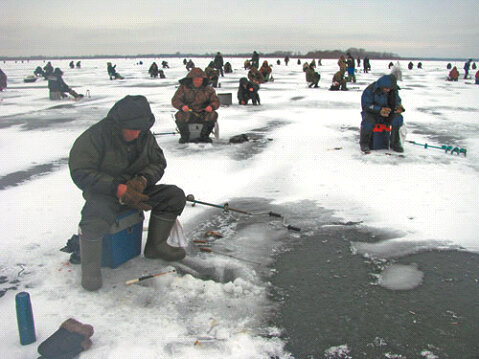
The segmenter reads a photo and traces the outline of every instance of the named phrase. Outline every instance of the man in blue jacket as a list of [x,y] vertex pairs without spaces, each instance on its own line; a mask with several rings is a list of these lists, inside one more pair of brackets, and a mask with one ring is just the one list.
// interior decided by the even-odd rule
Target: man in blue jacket
[[360,149],[365,153],[370,153],[370,143],[372,138],[373,130],[376,124],[383,124],[391,126],[391,132],[390,145],[391,149],[397,152],[403,152],[404,150],[400,142],[399,130],[403,123],[403,118],[401,114],[405,110],[401,103],[401,99],[398,93],[397,78],[393,75],[384,75],[375,82],[368,86],[363,92],[361,99],[362,113],[361,111],[362,119],[360,133]]

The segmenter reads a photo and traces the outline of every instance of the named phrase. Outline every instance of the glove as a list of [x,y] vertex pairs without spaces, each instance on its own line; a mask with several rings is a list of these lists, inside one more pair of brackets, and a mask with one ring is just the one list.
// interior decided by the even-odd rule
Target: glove
[[205,109],[206,112],[212,112],[213,110],[214,109],[210,106],[207,106]]
[[149,198],[149,197],[139,192],[134,190],[133,188],[126,186],[127,188],[125,193],[121,195],[119,199],[121,204],[124,204],[136,209],[148,211],[152,209],[152,207],[144,202],[150,199]]
[[135,177],[131,179],[126,182],[126,186],[140,193],[143,193],[147,185],[147,181],[145,177],[141,176],[135,176]]
[[187,105],[183,105],[185,106],[182,106],[181,110],[184,112],[188,112],[190,110],[188,106]]

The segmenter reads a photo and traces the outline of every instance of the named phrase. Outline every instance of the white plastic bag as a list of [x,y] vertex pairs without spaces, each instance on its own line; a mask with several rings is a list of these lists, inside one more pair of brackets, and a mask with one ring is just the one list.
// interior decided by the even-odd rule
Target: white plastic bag
[[186,245],[186,237],[185,239],[183,228],[177,217],[176,221],[170,232],[170,234],[167,240],[167,244],[173,247],[180,247],[184,248]]

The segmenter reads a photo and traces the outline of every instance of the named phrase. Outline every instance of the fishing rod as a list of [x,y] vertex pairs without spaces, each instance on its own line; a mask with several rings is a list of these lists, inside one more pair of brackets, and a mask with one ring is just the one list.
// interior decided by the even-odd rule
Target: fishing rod
[[465,158],[467,154],[467,149],[458,147],[450,146],[452,145],[447,146],[447,145],[438,146],[430,145],[427,143],[421,144],[423,143],[417,143],[417,142],[409,140],[405,142],[411,143],[415,145],[423,146],[425,149],[430,148],[439,149],[444,150],[447,154],[450,150],[450,154],[457,153],[457,155],[459,155],[463,152]]
[[167,274],[176,272],[176,270],[174,269],[169,271],[152,274],[140,277],[135,279],[129,280],[125,282],[126,285],[130,285],[136,283],[149,279]]
[[270,217],[283,218],[283,225],[289,230],[300,232],[301,230],[299,227],[293,226],[285,223],[282,215],[271,211],[267,212],[250,212],[230,207],[228,203],[221,205],[200,201],[195,199],[194,195],[190,194],[186,196],[186,201],[194,203],[192,205],[200,204],[216,208],[223,209],[225,213],[231,212],[235,212],[248,215],[257,215],[268,214]]
[[241,258],[231,255],[221,252],[219,252],[210,248],[206,247],[199,247],[199,249],[201,252],[208,253],[212,253],[228,257],[241,261],[247,262],[252,264],[261,265],[262,263],[257,262]]
[[179,133],[177,132],[157,132],[155,133],[151,133],[155,136],[170,135],[176,135]]

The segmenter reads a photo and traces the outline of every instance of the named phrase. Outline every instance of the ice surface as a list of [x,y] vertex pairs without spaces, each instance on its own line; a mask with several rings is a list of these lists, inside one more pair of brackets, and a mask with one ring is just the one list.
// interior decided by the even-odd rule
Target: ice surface
[[413,264],[409,265],[393,264],[385,269],[380,275],[378,280],[378,284],[383,287],[388,289],[395,290],[409,290],[413,289],[417,287],[422,283],[424,275],[417,267],[417,265]]
[[[17,291],[26,289],[31,294],[38,338],[36,345],[20,347],[13,308],[14,290],[9,290],[0,300],[0,316],[7,330],[0,332],[0,353],[7,358],[34,357],[37,344],[46,339],[68,316],[95,326],[94,345],[82,358],[195,358],[288,358],[284,340],[278,338],[281,328],[270,328],[266,322],[276,306],[268,296],[269,284],[257,265],[240,259],[262,262],[261,271],[273,264],[273,257],[281,247],[285,231],[278,222],[268,226],[256,223],[244,228],[237,228],[234,221],[223,225],[227,238],[214,244],[214,249],[236,257],[200,254],[194,246],[188,247],[188,259],[177,267],[180,272],[126,287],[124,280],[168,269],[168,265],[139,257],[114,270],[103,269],[105,286],[97,293],[87,293],[79,288],[79,268],[66,265],[68,256],[58,251],[77,229],[84,198],[71,181],[65,162],[74,139],[90,126],[103,118],[114,103],[127,94],[147,96],[157,120],[152,130],[156,132],[173,131],[175,127],[171,102],[178,80],[187,74],[180,58],[170,58],[165,80],[150,80],[147,71],[150,63],[159,59],[143,59],[144,66],[137,65],[138,59],[120,59],[113,61],[126,80],[110,81],[106,73],[106,59],[83,60],[81,69],[68,70],[68,60],[56,60],[52,63],[65,71],[64,80],[81,93],[90,92],[91,97],[78,102],[70,100],[50,102],[44,80],[38,80],[33,89],[13,89],[23,85],[23,78],[43,62],[37,61],[1,64],[12,88],[0,93],[0,179],[15,182],[13,174],[43,168],[49,169],[41,176],[22,176],[25,180],[0,190],[2,239],[0,243],[0,273],[10,281],[19,280]],[[361,90],[387,72],[388,61],[372,61],[373,72],[367,74],[359,73],[355,90],[339,93],[326,91],[337,68],[336,60],[322,60],[320,89],[307,89],[301,65],[273,66],[275,82],[261,85],[262,106],[233,106],[219,108],[221,140],[211,145],[179,145],[177,136],[157,136],[169,164],[161,182],[176,184],[198,199],[221,204],[234,198],[266,198],[274,205],[294,207],[306,200],[326,209],[345,221],[360,221],[369,228],[379,228],[399,234],[386,240],[351,244],[358,254],[381,258],[393,258],[424,250],[448,247],[458,247],[478,252],[479,214],[479,157],[478,86],[444,81],[447,74],[446,61],[423,61],[423,70],[403,71],[401,96],[407,111],[404,115],[409,140],[436,145],[455,145],[469,149],[467,158],[405,143],[405,158],[385,155],[383,150],[368,156],[360,154],[358,145]],[[393,285],[420,283],[420,270],[407,266],[383,272],[382,280]],[[247,74],[242,68],[243,59],[224,59],[232,63],[235,72],[220,79],[219,93],[232,92],[235,100],[238,80]],[[195,219],[208,212],[207,208],[187,206],[180,220],[190,232],[200,229]],[[241,133],[257,135],[260,141],[234,145],[227,144],[228,138]],[[313,224],[299,220],[295,223],[305,229],[296,239],[304,238]],[[203,69],[211,59],[199,58],[194,62]],[[346,357],[348,348],[340,347]]]

